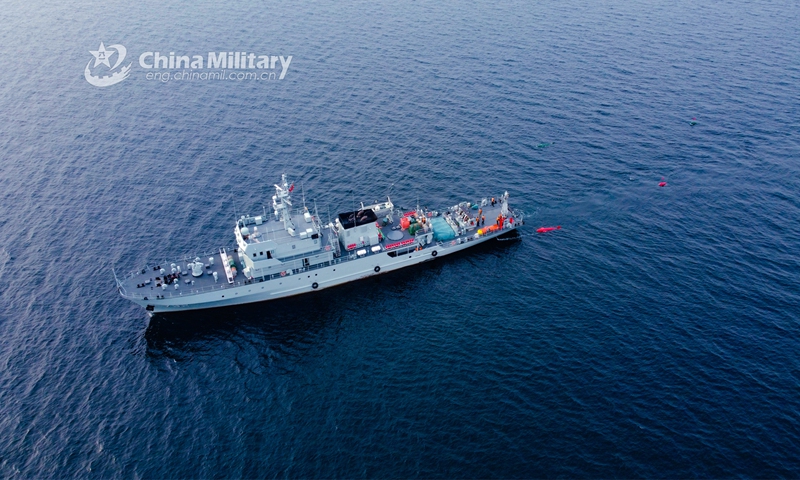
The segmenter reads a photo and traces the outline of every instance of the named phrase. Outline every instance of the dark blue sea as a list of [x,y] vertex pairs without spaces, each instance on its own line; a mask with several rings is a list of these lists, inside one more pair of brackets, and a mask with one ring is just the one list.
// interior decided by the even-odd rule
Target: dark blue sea
[[[10,0],[0,13],[0,478],[710,478],[799,477],[800,464],[800,4],[790,1],[545,1],[163,2],[57,2]],[[235,214],[262,212],[283,172],[323,217],[390,194],[395,204],[435,208],[508,190],[511,204],[528,214],[519,239],[485,245],[392,274],[289,300],[154,318],[116,293],[113,274],[232,243]],[[148,73],[210,70],[143,68],[139,57],[146,52],[191,56],[225,52],[292,58],[284,78],[216,80],[147,78]],[[128,77],[111,86],[95,87],[84,72],[119,72],[129,63]],[[281,60],[256,72],[281,74]],[[536,227],[558,225],[562,230],[536,235]]]

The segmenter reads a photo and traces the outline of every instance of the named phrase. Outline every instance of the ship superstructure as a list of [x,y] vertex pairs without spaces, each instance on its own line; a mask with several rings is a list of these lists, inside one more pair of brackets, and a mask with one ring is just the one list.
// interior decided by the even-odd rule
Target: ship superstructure
[[294,207],[292,201],[293,187],[284,174],[272,197],[271,212],[256,216],[245,215],[237,219],[234,229],[235,246],[218,248],[195,257],[168,263],[149,265],[121,278],[115,277],[121,295],[155,313],[209,308],[263,301],[307,293],[402,268],[453,253],[512,231],[523,223],[522,213],[509,207],[507,192],[497,197],[487,197],[475,202],[464,201],[439,212],[420,207],[404,212],[396,208],[390,199],[338,214],[332,221],[322,225],[316,211],[312,213],[306,206]]

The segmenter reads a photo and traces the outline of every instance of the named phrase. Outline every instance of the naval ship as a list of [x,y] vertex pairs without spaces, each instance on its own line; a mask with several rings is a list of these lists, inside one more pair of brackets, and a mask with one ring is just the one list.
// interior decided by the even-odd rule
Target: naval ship
[[293,184],[289,184],[284,173],[272,196],[271,215],[244,215],[237,219],[234,229],[235,245],[167,263],[152,264],[121,277],[114,275],[118,290],[123,297],[142,306],[151,314],[203,309],[265,301],[314,292],[352,281],[386,273],[420,263],[437,259],[509,233],[523,224],[523,213],[508,206],[508,191],[496,197],[486,197],[474,202],[464,201],[439,212],[419,207],[405,212],[395,207],[388,195],[385,202],[363,205],[356,210],[340,213],[325,225],[305,206],[294,207],[292,201]]

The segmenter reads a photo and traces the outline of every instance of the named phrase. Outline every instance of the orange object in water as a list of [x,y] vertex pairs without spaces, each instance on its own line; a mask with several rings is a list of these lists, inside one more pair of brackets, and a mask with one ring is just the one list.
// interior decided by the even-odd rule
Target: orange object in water
[[668,183],[663,181],[658,184],[659,187],[665,187],[667,184]]
[[537,233],[543,233],[550,232],[552,231],[561,229],[561,226],[556,226],[558,227],[544,227],[537,229]]

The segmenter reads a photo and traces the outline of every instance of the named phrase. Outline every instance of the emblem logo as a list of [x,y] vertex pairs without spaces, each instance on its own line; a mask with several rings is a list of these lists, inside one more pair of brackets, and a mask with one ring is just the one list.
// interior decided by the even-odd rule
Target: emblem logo
[[[118,44],[114,44],[106,48],[102,41],[97,51],[89,51],[95,57],[87,63],[84,72],[85,79],[92,85],[99,87],[105,87],[113,85],[120,82],[129,76],[131,67],[131,63],[117,70],[125,59],[127,52],[125,46]],[[91,72],[102,65],[106,68],[100,68],[96,75]],[[111,73],[101,77],[101,72],[106,70]],[[113,66],[109,60],[116,54]]]

